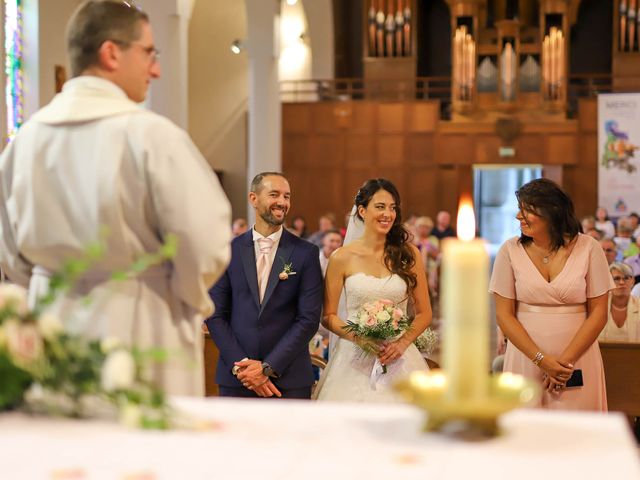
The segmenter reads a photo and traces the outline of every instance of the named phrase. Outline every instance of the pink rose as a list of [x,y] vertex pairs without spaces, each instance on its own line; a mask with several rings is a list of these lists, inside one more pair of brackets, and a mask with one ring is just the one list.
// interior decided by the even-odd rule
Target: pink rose
[[369,316],[366,322],[366,325],[369,326],[373,326],[376,324],[376,320],[374,316]]
[[393,317],[394,321],[398,321],[403,317],[404,313],[400,308],[395,308],[393,311]]
[[22,366],[27,367],[38,359],[42,355],[44,347],[42,338],[38,331],[37,326],[33,324],[24,324],[14,321],[10,321],[5,324],[5,332],[8,351],[17,364]]
[[380,302],[382,305],[393,305],[393,302],[387,299],[384,299],[380,300]]

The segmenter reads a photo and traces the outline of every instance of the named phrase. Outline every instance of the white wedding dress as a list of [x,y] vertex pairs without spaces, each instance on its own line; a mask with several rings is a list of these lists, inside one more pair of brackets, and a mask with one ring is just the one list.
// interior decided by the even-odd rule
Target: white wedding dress
[[[361,349],[353,343],[341,338],[332,352],[328,363],[314,392],[314,398],[320,400],[362,402],[399,402],[402,398],[392,389],[394,382],[416,370],[428,370],[425,361],[415,346],[411,344],[401,358],[387,365],[387,374],[373,374],[376,357],[369,355],[365,355]],[[347,318],[353,318],[363,303],[387,298],[397,304],[406,312],[407,300],[406,285],[402,278],[395,274],[380,278],[362,273],[356,273],[346,278],[344,286],[347,312]]]

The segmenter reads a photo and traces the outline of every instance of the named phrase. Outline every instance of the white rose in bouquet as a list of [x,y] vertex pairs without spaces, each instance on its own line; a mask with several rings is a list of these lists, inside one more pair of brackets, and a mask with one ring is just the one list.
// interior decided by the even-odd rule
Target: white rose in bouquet
[[43,313],[38,319],[38,326],[41,333],[44,338],[48,340],[52,340],[62,333],[64,329],[62,324],[58,317],[52,314],[48,313]]
[[385,322],[391,319],[391,317],[389,313],[385,310],[381,310],[383,311],[378,312],[376,316],[376,319],[381,322]]
[[130,352],[121,349],[111,352],[107,357],[103,365],[101,375],[101,383],[104,390],[108,392],[129,388],[133,386],[135,378],[135,363],[133,357]]
[[0,284],[0,309],[12,306],[18,315],[23,315],[28,312],[27,297],[27,290],[20,286],[8,283]]
[[35,362],[41,358],[44,350],[44,345],[43,340],[35,324],[24,324],[14,320],[8,320],[4,326],[4,334],[6,337],[6,344],[9,354],[17,365],[27,368],[32,367]]

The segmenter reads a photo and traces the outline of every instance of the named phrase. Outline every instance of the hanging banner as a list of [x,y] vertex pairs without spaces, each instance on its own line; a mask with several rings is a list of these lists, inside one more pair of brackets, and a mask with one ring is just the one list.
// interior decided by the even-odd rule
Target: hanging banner
[[622,94],[602,94],[598,96],[598,205],[607,209],[611,217],[619,217],[634,212],[640,213],[640,148],[640,93],[624,93]]

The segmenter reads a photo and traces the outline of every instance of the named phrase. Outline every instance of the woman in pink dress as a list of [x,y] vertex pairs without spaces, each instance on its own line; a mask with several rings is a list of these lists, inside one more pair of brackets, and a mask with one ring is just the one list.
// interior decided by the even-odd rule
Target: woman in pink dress
[[539,381],[544,389],[539,406],[551,409],[607,410],[604,372],[597,339],[607,320],[607,293],[614,287],[605,256],[598,242],[588,235],[581,234],[580,224],[575,215],[572,201],[553,181],[539,178],[523,186],[516,192],[520,210],[516,217],[520,222],[522,236],[510,239],[501,247],[494,264],[490,285],[490,290],[495,296],[497,322],[509,341],[505,355],[504,370],[520,374]]

